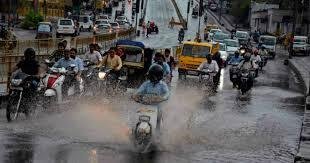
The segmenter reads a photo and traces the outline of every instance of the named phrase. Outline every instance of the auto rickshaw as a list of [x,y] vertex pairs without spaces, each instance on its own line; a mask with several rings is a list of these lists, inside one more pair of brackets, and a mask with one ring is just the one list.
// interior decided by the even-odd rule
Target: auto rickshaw
[[121,47],[124,53],[123,66],[123,72],[127,74],[127,77],[128,81],[137,80],[143,81],[145,79],[145,75],[150,65],[146,62],[151,62],[152,56],[152,54],[149,54],[145,55],[145,46],[142,42],[127,40],[119,40],[116,44],[117,48]]

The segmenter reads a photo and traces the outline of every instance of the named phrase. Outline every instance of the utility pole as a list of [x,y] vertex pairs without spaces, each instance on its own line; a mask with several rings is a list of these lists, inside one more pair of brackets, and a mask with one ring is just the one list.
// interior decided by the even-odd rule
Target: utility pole
[[222,24],[221,22],[222,16],[223,2],[223,0],[220,0],[220,5],[219,18],[219,22]]
[[201,19],[203,11],[203,0],[200,0],[199,2],[199,6],[198,17],[199,15],[198,29],[197,36],[195,37],[200,38],[200,29]]
[[290,40],[289,55],[289,59],[293,58],[292,57],[293,49],[293,45],[295,33],[296,26],[297,12],[297,5],[298,1],[296,2],[295,0],[293,3],[293,21],[292,34]]
[[188,28],[188,22],[190,9],[190,0],[188,0],[187,11],[187,15],[186,26],[185,30],[189,29]]
[[47,12],[47,5],[46,0],[44,0],[43,4],[44,8],[44,19],[46,22]]

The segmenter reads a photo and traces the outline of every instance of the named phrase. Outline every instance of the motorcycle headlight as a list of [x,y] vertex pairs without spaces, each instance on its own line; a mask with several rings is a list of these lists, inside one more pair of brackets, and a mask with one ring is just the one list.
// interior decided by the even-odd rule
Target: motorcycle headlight
[[145,135],[150,134],[151,130],[151,128],[149,124],[145,122],[141,122],[137,128],[137,132],[142,135]]
[[15,86],[19,86],[21,84],[22,80],[23,79],[12,79],[11,82],[12,85]]
[[245,49],[241,49],[240,52],[242,54],[244,54],[246,52]]
[[106,73],[104,72],[99,72],[98,75],[99,79],[104,79],[106,75]]

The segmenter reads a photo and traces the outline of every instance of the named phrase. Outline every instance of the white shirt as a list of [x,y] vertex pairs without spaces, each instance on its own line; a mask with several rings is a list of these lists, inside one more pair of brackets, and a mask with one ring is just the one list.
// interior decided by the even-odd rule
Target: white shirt
[[102,58],[101,54],[97,51],[93,51],[93,52],[92,54],[90,51],[86,52],[85,57],[85,59],[87,59],[91,61],[89,62],[96,63],[96,64],[102,62]]
[[198,70],[203,71],[207,71],[211,72],[218,73],[219,69],[219,67],[216,61],[212,60],[212,62],[210,64],[206,61],[203,62],[198,68]]

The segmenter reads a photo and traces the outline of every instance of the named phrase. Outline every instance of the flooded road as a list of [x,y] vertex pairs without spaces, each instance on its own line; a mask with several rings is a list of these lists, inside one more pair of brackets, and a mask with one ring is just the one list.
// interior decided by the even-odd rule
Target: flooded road
[[36,116],[29,120],[20,117],[18,121],[8,124],[5,119],[4,110],[1,111],[0,132],[0,162],[13,162],[82,163],[86,162],[93,163],[105,162],[112,163],[149,163],[228,162],[293,162],[298,144],[303,110],[301,94],[289,89],[292,85],[296,85],[294,78],[283,65],[282,59],[278,57],[277,61],[270,61],[266,67],[267,71],[258,78],[253,89],[247,97],[241,97],[238,91],[233,89],[227,74],[228,69],[223,69],[218,93],[212,94],[194,77],[190,77],[185,80],[180,80],[175,77],[171,88],[172,92],[171,98],[164,105],[164,125],[160,143],[154,153],[142,154],[135,153],[129,138],[131,127],[135,124],[137,104],[130,100],[130,93],[122,97],[106,98],[92,98],[76,101],[75,104],[64,106],[56,110],[40,111]]

